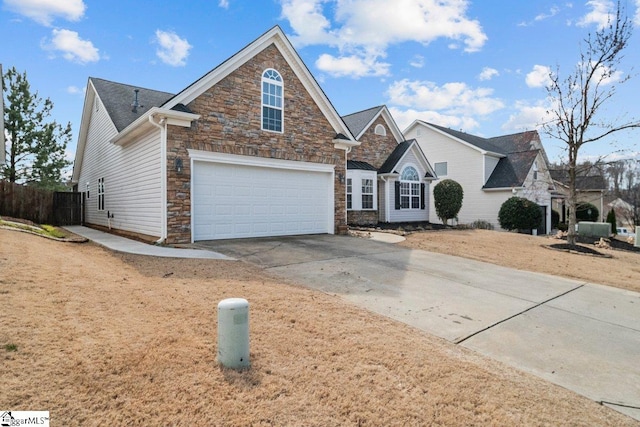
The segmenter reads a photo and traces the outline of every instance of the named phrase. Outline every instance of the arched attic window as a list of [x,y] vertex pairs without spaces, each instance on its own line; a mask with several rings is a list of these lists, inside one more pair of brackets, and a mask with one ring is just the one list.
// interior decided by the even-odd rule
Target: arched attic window
[[282,132],[283,116],[283,81],[281,76],[275,69],[266,69],[262,75],[262,129],[267,131]]
[[381,124],[377,124],[374,129],[374,133],[377,135],[384,136],[386,136],[386,130],[385,126]]

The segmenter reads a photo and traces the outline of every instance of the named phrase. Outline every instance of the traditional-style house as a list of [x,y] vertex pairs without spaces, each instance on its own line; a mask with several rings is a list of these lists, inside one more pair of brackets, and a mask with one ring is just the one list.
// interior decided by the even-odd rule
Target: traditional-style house
[[346,197],[346,153],[358,143],[280,28],[274,27],[233,56],[176,94],[93,78],[88,80],[72,180],[78,191],[85,192],[85,223],[130,232],[162,243],[187,243],[199,240],[319,233],[346,233],[347,216]]
[[386,106],[379,106],[342,117],[353,135],[361,144],[351,149],[347,155],[347,207],[348,223],[356,225],[371,225],[381,222],[429,222],[429,196],[430,184],[436,177],[432,168],[417,142],[413,140],[405,140]]
[[[489,138],[477,136],[418,120],[412,123],[404,132],[405,137],[417,140],[422,150],[433,165],[438,179],[452,179],[462,186],[464,194],[462,207],[457,219],[458,223],[469,224],[477,220],[486,221],[499,228],[498,213],[502,204],[512,196],[524,197],[538,204],[543,214],[543,222],[536,231],[541,234],[545,234],[550,230],[551,218],[551,193],[555,188],[547,167],[547,157],[537,132],[531,131]],[[432,196],[430,206],[430,217],[437,218]]]

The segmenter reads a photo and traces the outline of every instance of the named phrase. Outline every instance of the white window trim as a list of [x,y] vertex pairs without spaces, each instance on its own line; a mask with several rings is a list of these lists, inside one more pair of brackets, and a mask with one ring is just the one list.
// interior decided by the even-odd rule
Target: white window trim
[[98,179],[97,201],[97,210],[100,211],[104,211],[105,209],[105,194],[104,177]]
[[[347,210],[353,210],[353,179],[351,178],[347,178],[346,181],[346,191],[347,199],[346,197]],[[349,195],[351,198],[351,205],[350,207],[349,199]]]
[[[361,181],[361,206],[362,210],[374,210],[376,205],[375,200],[375,179],[368,177],[362,177],[360,183]],[[364,196],[371,196],[371,207],[364,208]],[[364,189],[365,185],[365,181],[371,181],[371,192],[364,193]]]
[[[376,171],[360,170],[347,170],[347,179],[352,179],[352,207],[349,211],[376,211],[378,208],[378,196],[377,173]],[[373,208],[362,209],[362,179],[372,179],[373,203]]]
[[381,136],[386,136],[387,134],[385,126],[381,124],[377,124],[374,129],[374,134]]
[[[400,183],[400,210],[421,210],[422,203],[421,196],[421,187],[422,181],[420,178],[420,169],[416,166],[412,164],[406,164],[403,168],[398,180]],[[401,179],[404,171],[410,167],[412,168],[417,172],[418,180],[405,180]],[[402,202],[403,198],[408,198],[408,207],[403,207]],[[403,194],[403,187],[408,187],[408,194]],[[413,207],[413,200],[417,198],[417,207]],[[414,194],[414,185],[417,190],[417,194]]]
[[[261,101],[261,109],[260,113],[261,119],[261,130],[263,131],[277,133],[284,133],[284,84],[282,76],[278,71],[272,68],[268,68],[263,71],[260,85]],[[264,104],[264,94],[263,83],[272,84],[281,87],[281,107],[276,107],[269,104]],[[263,111],[264,107],[270,108],[275,110],[279,110],[281,114],[281,123],[280,130],[276,130],[266,129],[264,125],[264,115]],[[272,71],[278,74],[281,81],[277,81],[272,79],[266,78],[264,76],[268,71]]]
[[[438,177],[443,176],[448,176],[448,162],[446,161],[442,161],[444,162],[435,162],[433,168],[434,166],[434,171]],[[444,164],[446,168],[446,173],[442,174],[439,174],[437,171],[437,165],[442,165],[440,164]]]

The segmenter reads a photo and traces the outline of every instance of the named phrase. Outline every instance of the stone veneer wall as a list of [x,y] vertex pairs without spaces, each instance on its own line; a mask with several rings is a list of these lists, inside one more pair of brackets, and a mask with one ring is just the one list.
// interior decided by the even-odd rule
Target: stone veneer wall
[[[348,155],[348,159],[366,162],[379,169],[398,144],[387,123],[381,114],[364,133],[360,138],[361,145],[353,148]],[[374,133],[376,125],[381,124],[386,128],[387,134],[385,137]]]
[[[188,105],[191,110],[202,117],[189,128],[169,126],[167,148],[168,180],[167,190],[168,214],[167,225],[168,231],[167,244],[191,242],[191,194],[190,189],[191,171],[187,149],[192,149],[240,155],[329,164],[335,165],[335,233],[346,233],[346,207],[345,182],[346,170],[345,151],[334,148],[333,139],[336,133],[276,47],[271,45],[227,76]],[[262,73],[269,68],[277,70],[283,78],[284,92],[283,133],[261,131],[261,83]],[[182,158],[184,168],[181,174],[177,174],[172,166],[176,157]]]
[[362,211],[353,211],[349,210],[351,211],[347,211],[347,221],[349,225],[364,226],[375,226],[379,222],[377,210],[371,211],[372,210]]

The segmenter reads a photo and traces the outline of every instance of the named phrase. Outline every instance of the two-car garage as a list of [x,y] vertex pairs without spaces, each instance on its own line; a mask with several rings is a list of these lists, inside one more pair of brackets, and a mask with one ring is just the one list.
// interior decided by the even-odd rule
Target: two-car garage
[[192,235],[194,241],[205,240],[308,234],[334,233],[334,166],[332,165],[206,152],[190,150],[192,177]]

